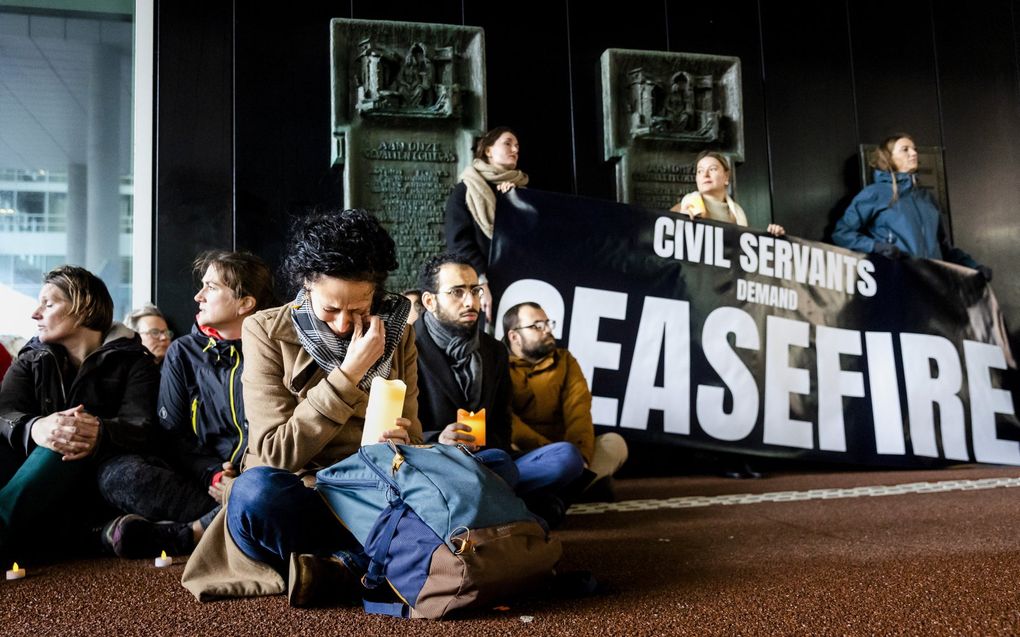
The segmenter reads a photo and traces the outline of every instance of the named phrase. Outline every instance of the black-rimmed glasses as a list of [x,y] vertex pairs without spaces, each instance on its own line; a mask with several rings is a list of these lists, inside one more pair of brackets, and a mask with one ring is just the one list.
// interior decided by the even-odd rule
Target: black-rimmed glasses
[[513,328],[514,330],[533,329],[541,332],[546,331],[552,332],[556,329],[557,321],[549,319],[549,320],[537,321],[529,325]]

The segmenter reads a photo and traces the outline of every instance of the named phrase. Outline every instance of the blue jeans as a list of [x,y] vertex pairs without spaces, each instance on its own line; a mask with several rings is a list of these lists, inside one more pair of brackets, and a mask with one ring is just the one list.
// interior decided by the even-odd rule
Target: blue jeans
[[555,442],[541,447],[514,458],[506,452],[498,449],[488,449],[480,452],[476,455],[485,465],[506,480],[520,497],[531,496],[556,495],[580,476],[584,468],[584,460],[576,446],[567,442]]
[[305,486],[298,476],[285,470],[262,466],[249,469],[241,474],[231,487],[226,518],[229,533],[240,550],[251,559],[268,564],[286,577],[290,553],[328,556],[342,550],[360,547],[353,535],[342,525],[317,492]]

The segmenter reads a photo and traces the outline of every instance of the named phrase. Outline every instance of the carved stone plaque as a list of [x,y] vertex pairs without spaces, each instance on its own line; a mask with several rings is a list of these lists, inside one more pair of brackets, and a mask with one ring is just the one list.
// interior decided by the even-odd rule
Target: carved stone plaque
[[471,162],[473,140],[485,129],[484,36],[481,28],[413,23],[336,19],[331,23],[332,85],[332,162],[343,168],[344,206],[370,209],[387,228],[397,244],[399,267],[387,285],[394,290],[415,287],[419,267],[426,258],[444,250],[443,222],[445,201],[460,172]]
[[[604,156],[607,161],[616,161],[617,201],[658,209],[669,209],[684,194],[695,189],[693,159],[703,150],[714,150],[727,156],[732,164],[744,160],[740,63],[739,58],[697,54],[608,49],[601,56],[604,144]],[[731,185],[735,183],[735,167],[731,176]]]

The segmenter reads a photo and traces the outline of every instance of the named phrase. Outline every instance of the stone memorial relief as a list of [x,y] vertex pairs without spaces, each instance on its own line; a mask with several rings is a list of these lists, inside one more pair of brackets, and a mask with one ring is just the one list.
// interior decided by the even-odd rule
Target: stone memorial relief
[[337,19],[332,20],[332,162],[342,168],[345,207],[366,208],[375,214],[389,230],[397,245],[399,267],[386,286],[394,290],[416,287],[417,272],[424,259],[444,249],[443,223],[445,202],[460,172],[471,163],[473,141],[485,130],[484,36],[481,28],[412,23]]
[[744,156],[740,63],[739,58],[696,54],[607,49],[601,57],[604,159],[616,162],[616,192],[618,201],[655,209],[669,209],[684,194],[696,189],[693,161],[702,150],[714,150],[727,156],[733,166],[731,185],[736,181],[736,165]]

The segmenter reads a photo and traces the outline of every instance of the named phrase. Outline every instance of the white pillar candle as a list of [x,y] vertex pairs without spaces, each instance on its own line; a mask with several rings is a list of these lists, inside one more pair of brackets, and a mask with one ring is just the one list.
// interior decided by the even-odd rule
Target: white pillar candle
[[399,379],[389,380],[376,376],[372,381],[363,429],[362,446],[378,443],[383,433],[396,427],[395,421],[402,413],[406,389],[406,384]]

